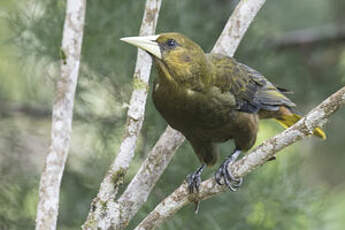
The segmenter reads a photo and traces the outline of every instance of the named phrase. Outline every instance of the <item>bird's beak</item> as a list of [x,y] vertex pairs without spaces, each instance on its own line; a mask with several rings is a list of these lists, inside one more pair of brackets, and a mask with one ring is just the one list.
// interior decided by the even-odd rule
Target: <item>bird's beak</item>
[[148,52],[153,55],[159,59],[162,59],[162,57],[159,45],[156,41],[158,39],[159,35],[151,35],[153,36],[149,36],[129,37],[125,37],[120,39],[120,40],[128,43],[144,50]]

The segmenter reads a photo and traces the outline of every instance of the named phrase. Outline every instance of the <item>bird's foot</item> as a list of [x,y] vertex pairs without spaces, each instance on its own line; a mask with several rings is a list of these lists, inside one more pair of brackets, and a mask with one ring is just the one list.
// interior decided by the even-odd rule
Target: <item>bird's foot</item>
[[[201,181],[201,180],[200,176],[206,165],[204,164],[202,164],[200,168],[199,168],[194,172],[188,175],[186,179],[187,179],[188,187],[190,195],[191,194],[195,193],[199,193],[199,189]],[[197,198],[195,201],[194,199],[195,207],[195,214],[198,214],[199,210],[200,202]]]
[[200,184],[201,182],[201,177],[200,179],[201,174],[204,169],[206,165],[205,164],[201,164],[203,165],[195,171],[187,176],[187,181],[190,194],[191,193],[198,193],[199,191]]
[[[236,191],[239,189],[243,182],[243,178],[235,178],[232,174],[228,169],[228,166],[235,162],[241,152],[240,150],[236,150],[233,154],[228,157],[227,158],[222,164],[217,171],[215,175],[215,179],[218,184],[221,185],[226,184],[230,191]],[[223,178],[224,183],[222,181]]]

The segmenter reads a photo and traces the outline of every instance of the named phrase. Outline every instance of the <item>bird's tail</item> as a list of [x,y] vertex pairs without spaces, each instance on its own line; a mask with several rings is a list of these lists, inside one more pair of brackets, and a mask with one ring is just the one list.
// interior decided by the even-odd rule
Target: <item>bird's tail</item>
[[[285,114],[275,119],[285,128],[287,128],[291,126],[297,122],[301,119],[301,116],[297,114],[293,113],[286,115]],[[324,140],[326,139],[326,135],[324,131],[320,128],[318,127],[313,131],[313,135],[318,137]]]

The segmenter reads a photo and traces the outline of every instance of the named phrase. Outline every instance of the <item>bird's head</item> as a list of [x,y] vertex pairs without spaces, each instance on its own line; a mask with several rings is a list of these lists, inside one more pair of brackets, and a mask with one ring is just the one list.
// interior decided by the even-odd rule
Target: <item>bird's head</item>
[[121,40],[144,50],[149,53],[158,64],[159,68],[166,68],[169,74],[175,81],[182,82],[188,82],[197,76],[201,78],[207,67],[208,62],[205,54],[198,44],[197,44],[190,39],[183,35],[178,33],[162,33],[162,34],[150,36],[130,37],[122,38]]

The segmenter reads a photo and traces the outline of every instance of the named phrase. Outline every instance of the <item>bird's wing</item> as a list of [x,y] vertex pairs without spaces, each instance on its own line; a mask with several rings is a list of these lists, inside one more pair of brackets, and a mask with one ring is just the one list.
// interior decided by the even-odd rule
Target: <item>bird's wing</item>
[[211,61],[215,64],[216,71],[215,82],[216,86],[221,88],[223,92],[227,91],[234,95],[236,99],[238,110],[245,112],[254,113],[262,109],[264,110],[273,111],[279,110],[279,107],[283,105],[289,107],[293,107],[296,105],[288,99],[284,94],[283,89],[282,92],[257,71],[243,64],[239,63],[232,58],[216,54],[209,55]]

